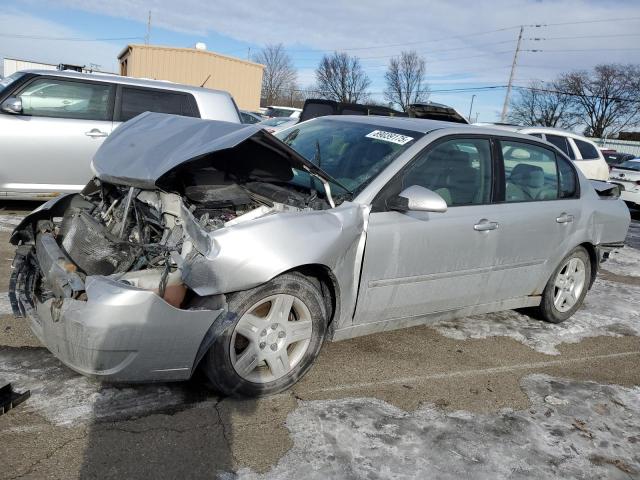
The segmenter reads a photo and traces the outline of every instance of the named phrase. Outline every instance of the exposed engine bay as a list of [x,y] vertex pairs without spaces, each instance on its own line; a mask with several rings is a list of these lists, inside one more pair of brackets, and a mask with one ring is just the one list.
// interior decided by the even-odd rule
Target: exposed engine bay
[[[187,232],[197,231],[203,239],[200,245],[207,241],[206,233],[279,212],[296,212],[328,208],[328,203],[313,193],[300,191],[293,187],[261,182],[236,183],[224,178],[223,173],[212,170],[198,172],[198,182],[192,179],[177,188],[181,194],[112,184],[93,179],[80,194],[75,195],[64,212],[63,216],[39,221],[34,235],[51,235],[73,264],[70,268],[82,279],[92,275],[110,276],[118,281],[137,287],[155,291],[169,303],[177,307],[181,306],[187,292],[178,268],[179,264],[197,254],[207,254]],[[39,299],[54,295],[43,287],[39,289]]]

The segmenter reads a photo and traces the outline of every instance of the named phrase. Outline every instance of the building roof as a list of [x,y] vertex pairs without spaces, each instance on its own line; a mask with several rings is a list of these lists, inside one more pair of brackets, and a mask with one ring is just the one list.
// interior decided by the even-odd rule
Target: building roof
[[175,47],[158,45],[136,44],[128,44],[118,55],[118,61],[133,48],[139,49],[160,50],[172,51],[185,53],[188,52],[207,55],[222,58],[227,60],[239,62],[244,64],[251,65],[265,69],[264,65],[254,62],[206,50],[202,50],[194,48]]

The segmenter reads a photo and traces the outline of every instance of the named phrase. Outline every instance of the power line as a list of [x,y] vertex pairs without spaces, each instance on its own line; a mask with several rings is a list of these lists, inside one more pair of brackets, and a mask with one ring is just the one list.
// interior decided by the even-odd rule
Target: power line
[[[363,47],[354,47],[334,49],[287,49],[288,52],[333,52],[334,50],[341,51],[346,51],[367,50],[381,48],[415,45],[427,43],[442,42],[442,38],[434,39],[400,43],[379,45]],[[452,40],[466,38],[505,31],[521,28],[518,24],[514,26],[506,27],[497,29],[471,33],[462,35],[448,36],[445,40]]]
[[628,48],[599,48],[577,49],[531,49],[523,50],[521,51],[538,53],[540,52],[551,53],[583,52],[606,51],[635,51],[640,50],[640,48],[634,47]]
[[627,21],[640,20],[640,16],[633,17],[625,17],[605,19],[590,20],[580,21],[567,22],[553,23],[542,24],[539,26],[558,26],[571,25],[582,24],[601,23],[605,23],[617,21]]
[[640,33],[632,33],[630,34],[617,34],[595,35],[590,35],[568,36],[546,37],[541,37],[527,38],[524,40],[533,41],[560,40],[573,39],[580,39],[589,38],[587,39],[596,38],[606,38],[629,37],[635,37],[640,36]]
[[39,40],[56,41],[76,41],[83,42],[106,41],[133,40],[140,40],[145,38],[143,37],[124,37],[102,38],[90,38],[92,39],[77,37],[54,37],[34,35],[8,34],[0,33],[0,37],[12,38],[29,39]]

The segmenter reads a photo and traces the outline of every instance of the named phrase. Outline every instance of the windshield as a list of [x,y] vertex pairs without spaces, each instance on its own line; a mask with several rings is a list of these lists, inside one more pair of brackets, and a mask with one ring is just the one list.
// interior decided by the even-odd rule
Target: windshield
[[625,169],[629,170],[640,171],[640,159],[633,159],[635,160],[630,160],[622,163],[614,168],[621,169]]
[[[360,191],[397,157],[424,134],[418,132],[386,127],[363,123],[343,121],[332,119],[315,119],[292,127],[274,135],[311,162],[318,166],[354,194]],[[294,170],[295,178],[291,181],[300,185],[309,185],[310,180],[307,172]],[[344,193],[344,189],[339,186],[331,186],[337,194]]]
[[24,75],[24,73],[22,72],[15,72],[15,73],[11,75],[0,80],[0,94],[2,94],[6,88],[13,84],[16,81]]

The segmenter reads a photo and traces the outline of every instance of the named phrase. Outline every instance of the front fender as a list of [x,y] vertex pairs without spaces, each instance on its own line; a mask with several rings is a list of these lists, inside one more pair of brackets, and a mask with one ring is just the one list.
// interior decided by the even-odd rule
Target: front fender
[[331,210],[272,214],[262,218],[218,230],[209,234],[209,239],[216,246],[208,256],[197,255],[183,264],[183,280],[199,295],[211,295],[249,289],[266,282],[279,274],[302,265],[315,264],[324,265],[336,274],[341,270],[354,268],[354,249],[363,231],[364,225],[362,209],[358,205],[350,203]]

